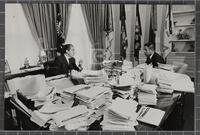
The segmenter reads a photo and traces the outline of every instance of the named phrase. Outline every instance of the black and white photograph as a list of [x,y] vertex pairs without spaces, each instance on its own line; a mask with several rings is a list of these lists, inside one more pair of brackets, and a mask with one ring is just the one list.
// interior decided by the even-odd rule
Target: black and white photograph
[[195,127],[194,112],[195,76],[195,5],[155,4],[87,4],[39,3],[5,3],[5,56],[6,60],[4,82],[4,130],[28,130],[61,131],[107,131],[193,131]]

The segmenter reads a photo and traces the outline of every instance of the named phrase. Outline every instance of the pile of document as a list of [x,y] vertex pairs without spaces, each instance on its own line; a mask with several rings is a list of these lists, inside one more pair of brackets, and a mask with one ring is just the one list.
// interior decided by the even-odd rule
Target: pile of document
[[136,85],[134,80],[135,79],[129,76],[121,75],[123,76],[118,76],[113,78],[112,80],[108,82],[111,86],[120,88],[121,87],[135,86]]
[[124,99],[126,99],[132,96],[134,92],[132,87],[130,86],[126,86],[128,87],[114,87],[112,90],[115,96],[120,97]]
[[[41,126],[45,126],[46,122],[47,123],[51,124],[51,128],[53,127],[54,129],[63,128],[63,127],[68,130],[76,130],[84,128],[87,129],[87,127],[91,124],[90,121],[90,117],[91,113],[92,113],[90,109],[87,109],[87,107],[82,105],[79,105],[72,107],[69,106],[64,104],[63,105],[59,104],[61,105],[49,105],[49,106],[38,110],[33,112],[31,115],[31,120]],[[94,121],[95,120],[91,121],[94,122]],[[51,107],[53,108],[48,108]]]
[[174,66],[169,64],[158,64],[158,68],[161,69],[169,71],[174,72]]
[[121,67],[122,65],[122,61],[116,60],[104,60],[103,63],[104,68],[109,69],[110,68]]
[[86,127],[88,126],[88,122],[87,121],[90,114],[90,110],[88,110],[86,106],[80,105],[73,107],[69,109],[62,111],[60,111],[54,114],[52,117],[58,127],[66,126],[64,127],[68,130],[74,130],[82,127]]
[[76,97],[79,101],[79,104],[84,105],[86,105],[88,108],[93,109],[98,108],[103,105],[107,103],[107,102],[111,102],[112,100],[112,96],[113,94],[110,88],[108,87],[96,86],[92,86],[90,87],[86,89],[86,88],[76,92]]
[[124,62],[123,60],[122,70],[127,71],[133,68],[133,65],[131,61],[124,60]]
[[83,70],[81,73],[83,74],[83,78],[85,83],[87,84],[96,83],[103,83],[107,82],[108,78],[108,77],[104,70],[96,70],[98,71],[90,70]]
[[61,94],[60,92],[61,96],[73,96],[73,98],[76,94],[76,92],[86,89],[90,88],[90,86],[89,85],[79,84],[81,85],[76,85],[66,88],[63,89],[62,92]]
[[157,103],[157,93],[156,91],[157,85],[151,84],[142,84],[137,87],[139,91],[138,92],[138,103],[141,105],[156,105]]
[[24,96],[28,96],[35,95],[41,90],[47,89],[46,88],[45,76],[43,75],[30,75],[30,76],[15,78],[11,80],[9,80],[7,81],[9,88],[12,92],[13,93],[15,93],[17,89],[18,90],[22,93],[23,93]]
[[57,92],[62,92],[63,90],[63,89],[74,86],[74,85],[70,79],[71,78],[67,78],[66,75],[56,75],[58,76],[49,77],[45,79],[47,84],[48,85],[52,87],[55,87]]
[[113,103],[110,102],[108,102],[104,104],[98,108],[94,109],[91,109],[91,113],[92,112],[89,118],[88,123],[91,124],[96,120],[100,120],[101,119],[103,115],[105,110]]
[[191,79],[188,75],[184,74],[176,73],[164,70],[162,70],[158,69],[159,74],[158,78],[162,77],[163,79],[164,77],[169,78],[169,79],[171,82],[172,89],[175,91],[185,92],[194,93],[194,84],[191,80]]
[[172,83],[169,78],[168,78],[164,75],[161,74],[158,76],[157,83],[158,86],[156,90],[159,92],[165,93],[169,93],[169,94],[173,93]]
[[138,124],[136,120],[138,114],[136,112],[138,103],[136,101],[132,100],[120,99],[122,98],[115,98],[117,99],[113,100],[112,105],[105,110],[103,120],[101,123],[103,131],[104,130],[109,130],[114,131],[112,130],[130,131],[135,131],[135,130],[134,126],[138,125]]
[[12,79],[13,80],[8,80],[8,87],[11,89],[12,93],[16,93],[16,91],[17,91],[27,98],[35,102],[35,107],[45,104],[45,102],[48,102],[54,100],[55,92],[55,88],[47,85],[45,80],[45,76],[43,75],[33,75],[29,76],[23,77]]
[[118,76],[118,79],[117,77],[112,79],[109,83],[112,87],[112,91],[114,92],[114,97],[115,95],[121,97],[125,99],[133,95],[134,91],[134,87],[136,86],[134,79],[134,78],[131,77],[126,75],[121,75],[123,76]]

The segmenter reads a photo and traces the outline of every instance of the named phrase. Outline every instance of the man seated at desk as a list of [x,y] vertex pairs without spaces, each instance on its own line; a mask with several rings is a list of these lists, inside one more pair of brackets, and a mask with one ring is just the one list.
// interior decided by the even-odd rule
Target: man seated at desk
[[166,64],[165,63],[165,62],[162,56],[161,56],[157,53],[156,53],[154,49],[155,47],[153,46],[156,46],[152,43],[146,43],[144,46],[144,53],[147,58],[145,63],[150,64],[154,65],[152,66],[154,67],[158,67],[158,63]]
[[67,45],[63,45],[63,49],[62,47],[63,51],[62,50],[63,54],[59,55],[61,56],[56,57],[55,61],[57,68],[57,69],[56,73],[59,74],[65,74],[69,75],[72,70],[80,71],[82,70],[80,66],[79,68],[76,64],[75,57],[74,59],[75,51],[74,46],[71,44],[65,44]]

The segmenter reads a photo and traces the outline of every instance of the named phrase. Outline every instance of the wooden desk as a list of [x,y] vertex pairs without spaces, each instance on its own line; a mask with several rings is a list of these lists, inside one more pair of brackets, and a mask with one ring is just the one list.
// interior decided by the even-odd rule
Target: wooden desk
[[[165,130],[164,125],[165,125],[168,118],[174,110],[175,108],[178,104],[181,98],[182,94],[180,93],[174,93],[172,97],[163,97],[163,95],[160,95],[160,97],[158,97],[158,104],[155,106],[150,106],[152,107],[160,109],[166,112],[162,120],[160,125],[158,127],[156,126],[151,125],[139,122],[139,123],[140,124],[135,127],[137,131],[154,130]],[[14,99],[11,99],[10,101],[16,108],[18,113],[21,118],[17,118],[22,122],[20,122],[23,127],[22,128],[26,130],[40,130],[38,129],[45,130],[43,129],[47,130],[49,128],[40,127],[38,126],[30,120],[30,115],[27,115],[27,113],[25,113],[17,103],[15,103]],[[89,130],[102,130],[100,124],[103,119],[94,122],[89,128]],[[63,131],[63,129],[60,130]],[[29,122],[26,121],[28,120]],[[175,119],[174,121],[176,121]],[[24,124],[25,123],[27,124]]]
[[10,73],[6,73],[5,76],[4,80],[6,81],[7,80],[12,79],[18,77],[23,77],[29,75],[43,74],[44,72],[44,67],[40,66],[42,67],[37,67],[26,69],[15,71]]
[[[143,123],[140,122],[138,126],[136,126],[136,130],[143,130],[141,131],[150,130],[165,130],[164,127],[169,117],[172,113],[177,105],[181,105],[179,103],[182,97],[182,94],[180,93],[174,93],[172,97],[159,97],[158,95],[158,101],[156,106],[151,106],[151,107],[159,109],[165,111],[165,114],[159,126],[155,126]],[[160,96],[162,96],[161,94]]]

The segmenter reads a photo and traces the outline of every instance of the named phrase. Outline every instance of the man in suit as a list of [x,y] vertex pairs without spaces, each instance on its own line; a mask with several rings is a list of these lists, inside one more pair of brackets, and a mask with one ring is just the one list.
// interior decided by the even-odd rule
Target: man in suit
[[157,53],[155,52],[154,48],[155,48],[153,43],[146,43],[144,46],[144,54],[145,54],[147,58],[145,63],[150,64],[152,64],[154,68],[157,67],[158,67],[158,63],[166,64],[165,63],[165,62],[162,56],[161,56]]
[[65,44],[67,45],[63,45],[62,50],[63,48],[62,52],[63,52],[60,56],[56,57],[55,61],[57,68],[57,74],[65,74],[70,75],[70,74],[72,70],[81,71],[81,67],[80,69],[76,64],[75,57],[74,59],[75,50],[73,45],[71,44]]

